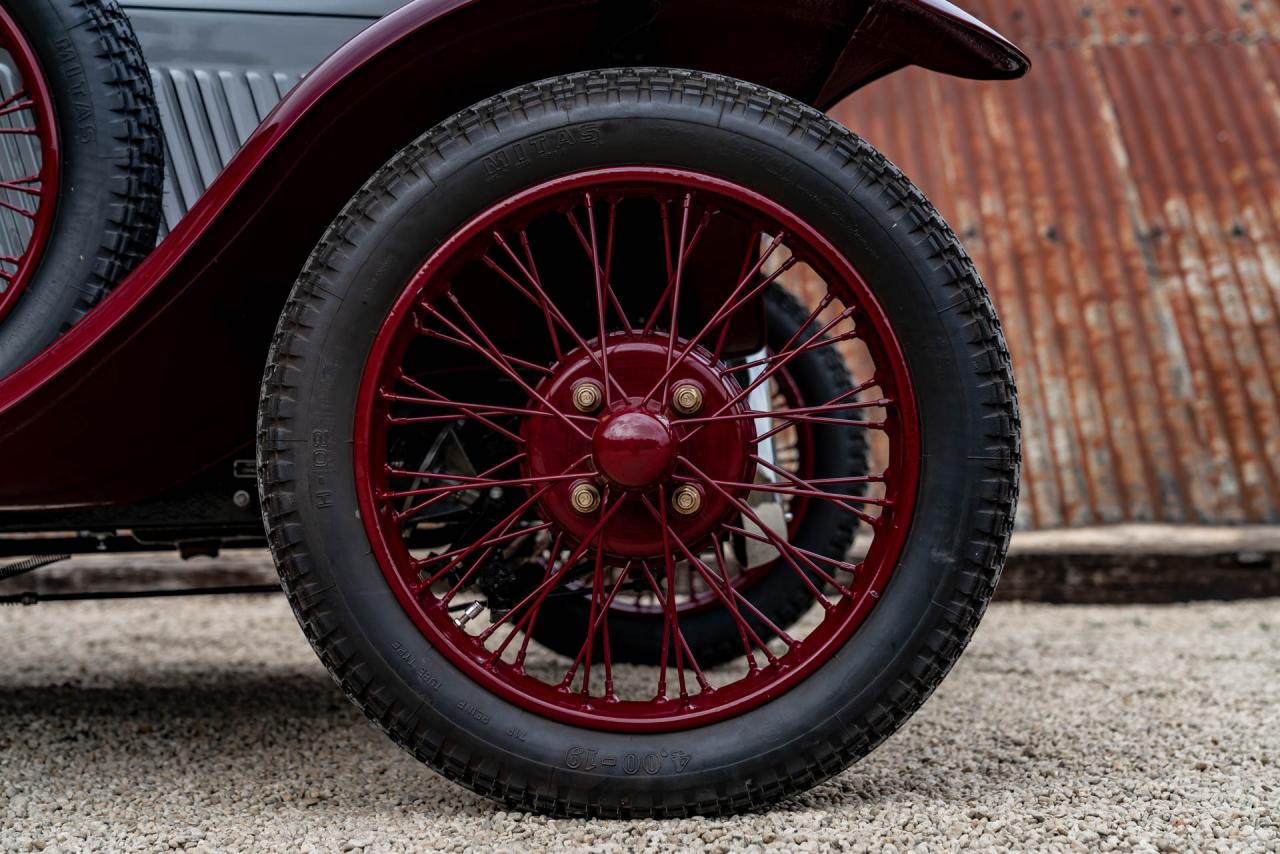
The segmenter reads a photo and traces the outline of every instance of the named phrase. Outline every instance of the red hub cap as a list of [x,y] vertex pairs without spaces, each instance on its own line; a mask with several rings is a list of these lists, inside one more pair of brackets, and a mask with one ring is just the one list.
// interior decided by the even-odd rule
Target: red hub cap
[[594,460],[604,478],[617,487],[627,489],[651,487],[672,470],[676,459],[677,443],[666,420],[644,409],[626,408],[609,413],[601,420],[594,433],[592,444]]
[[52,97],[33,50],[10,13],[0,6],[0,68],[7,67],[16,73],[16,84],[9,90],[0,81],[0,224],[0,320],[10,312],[34,276],[52,231],[59,164],[58,143]]
[[[476,683],[524,709],[573,725],[620,731],[682,730],[743,713],[796,686],[845,644],[866,618],[899,561],[914,510],[919,452],[917,413],[906,364],[883,310],[853,266],[819,231],[781,205],[745,187],[697,172],[629,166],[576,173],[530,188],[481,212],[436,249],[405,288],[376,336],[362,380],[353,451],[363,521],[386,579],[425,638]],[[742,543],[773,554],[771,571],[796,573],[816,599],[812,614],[792,628],[773,625],[737,588]],[[715,671],[701,667],[681,631],[676,579],[692,577],[732,619],[741,662]],[[773,455],[775,437],[833,429],[867,431],[878,461],[865,476],[823,476],[822,461]],[[663,626],[655,668],[613,668],[609,619],[631,597],[649,597]],[[788,366],[799,354],[840,346],[855,367],[857,384],[829,401],[799,403],[788,393]],[[865,557],[821,554],[794,541],[784,513],[810,512],[825,505],[862,523]],[[577,656],[560,660],[530,648],[543,605],[560,595],[590,596],[590,610]],[[804,293],[812,313],[783,346],[760,350],[761,293],[778,283]]]

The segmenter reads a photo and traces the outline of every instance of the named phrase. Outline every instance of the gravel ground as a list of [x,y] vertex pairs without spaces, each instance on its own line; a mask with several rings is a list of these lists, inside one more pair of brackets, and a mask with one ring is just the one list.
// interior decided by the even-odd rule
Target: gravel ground
[[1147,607],[993,606],[969,651],[926,707],[889,743],[839,778],[770,812],[727,819],[656,822],[570,821],[507,813],[425,770],[365,723],[324,674],[280,597],[42,605],[0,613],[0,850],[126,849],[236,851],[289,850],[512,850],[559,847],[630,851],[706,846],[710,850],[764,850],[779,846],[813,850],[998,849],[1280,851],[1280,612],[1275,601]]

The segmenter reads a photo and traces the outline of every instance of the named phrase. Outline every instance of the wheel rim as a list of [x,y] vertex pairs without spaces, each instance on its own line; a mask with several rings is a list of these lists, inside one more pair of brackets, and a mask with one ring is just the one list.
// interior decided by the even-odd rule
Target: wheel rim
[[[901,557],[914,508],[920,452],[916,406],[905,360],[883,312],[858,272],[818,231],[780,205],[744,187],[700,173],[651,166],[583,171],[532,187],[480,213],[436,249],[401,293],[374,340],[362,381],[355,426],[354,464],[361,511],[379,565],[401,604],[430,643],[473,681],[532,712],[573,725],[629,732],[685,729],[744,713],[797,685],[842,647],[870,612]],[[792,424],[830,424],[880,433],[886,461],[882,471],[853,478],[806,479],[778,470],[776,485],[754,482],[765,461],[751,450],[768,437],[742,402],[750,391],[720,357],[731,330],[765,286],[802,272],[826,285],[801,330],[764,364],[765,382],[801,352],[844,342],[862,347],[873,365],[851,391],[826,404],[768,414]],[[723,544],[733,534],[769,544],[816,595],[819,620],[801,638],[772,625],[728,583]],[[872,537],[862,561],[830,559],[794,545],[752,513],[747,496],[762,491],[829,503],[862,522]],[[717,592],[737,631],[745,667],[711,674],[698,666],[679,631],[679,614],[663,587],[683,560]],[[608,609],[625,584],[649,589],[666,611],[658,667],[621,687],[609,653]],[[547,598],[581,575],[592,588],[586,640],[575,660],[529,667],[530,630]],[[688,331],[684,305],[699,296],[684,280],[698,247],[721,222],[737,223],[750,238],[731,291]],[[654,223],[653,251],[662,254],[664,274],[646,311],[626,311],[613,287],[615,222]],[[586,260],[584,281],[554,284],[593,304],[576,327],[539,273],[539,241],[551,221],[571,230]],[[475,623],[483,608],[465,592],[497,571],[519,550],[529,550],[519,574],[527,587],[514,603]],[[421,431],[463,446],[462,433],[488,437],[478,464],[436,464],[451,455],[432,450],[430,471],[401,459]],[[425,513],[481,519],[442,532],[443,542],[415,546]],[[693,415],[676,412],[673,391],[692,385],[704,404]],[[499,298],[531,320],[517,334],[501,328],[516,312],[487,312]],[[578,392],[595,381],[599,403],[585,408]],[[535,327],[545,341],[541,353],[530,345]],[[692,487],[696,511],[678,506]],[[763,641],[755,626],[766,626],[777,640]],[[870,487],[865,498],[848,491]]]
[[11,80],[0,77],[0,321],[11,311],[35,274],[51,235],[58,182],[59,152],[55,117],[51,93],[31,47],[8,12],[0,7],[0,72],[6,69],[17,76]]

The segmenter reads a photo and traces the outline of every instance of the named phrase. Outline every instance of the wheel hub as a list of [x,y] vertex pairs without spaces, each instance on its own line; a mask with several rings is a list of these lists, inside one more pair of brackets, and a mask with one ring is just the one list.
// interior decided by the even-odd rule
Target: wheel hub
[[624,409],[607,414],[598,424],[593,437],[593,455],[600,472],[611,484],[623,489],[640,489],[652,486],[670,473],[676,461],[678,444],[664,418],[643,409]]
[[[602,353],[596,341],[565,355],[539,386],[539,415],[526,417],[522,429],[527,442],[526,475],[532,478],[554,476],[583,459],[582,471],[597,474],[553,485],[539,502],[549,518],[575,541],[590,538],[612,502],[626,494],[627,500],[613,511],[598,533],[606,553],[627,558],[656,558],[664,553],[663,514],[669,530],[692,548],[735,511],[736,490],[717,491],[702,483],[701,476],[724,482],[749,483],[753,477],[753,419],[747,418],[701,422],[679,411],[673,390],[694,388],[702,398],[699,413],[729,415],[747,412],[746,396],[734,377],[704,349],[696,348],[667,375],[670,342],[665,334],[611,335]],[[589,383],[600,386],[605,398],[596,417],[585,417],[574,400],[579,389]],[[607,499],[587,513],[574,500],[574,491],[586,483],[599,489]],[[697,512],[671,512],[674,493],[682,487],[698,489]],[[606,389],[603,369],[606,361],[612,381]]]

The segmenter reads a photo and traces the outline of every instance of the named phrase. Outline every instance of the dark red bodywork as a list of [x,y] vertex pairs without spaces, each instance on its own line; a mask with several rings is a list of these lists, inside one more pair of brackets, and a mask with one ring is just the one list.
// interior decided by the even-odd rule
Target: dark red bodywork
[[235,456],[251,456],[258,390],[270,337],[289,288],[325,228],[363,181],[403,145],[458,109],[520,83],[576,70],[634,64],[669,66],[716,72],[759,83],[825,109],[854,88],[910,64],[970,78],[1019,77],[1029,67],[1024,55],[1000,36],[944,0],[565,0],[535,4],[525,0],[418,0],[367,29],[318,67],[277,107],[178,228],[88,317],[30,363],[0,382],[0,508],[32,508],[129,502],[155,495]]

